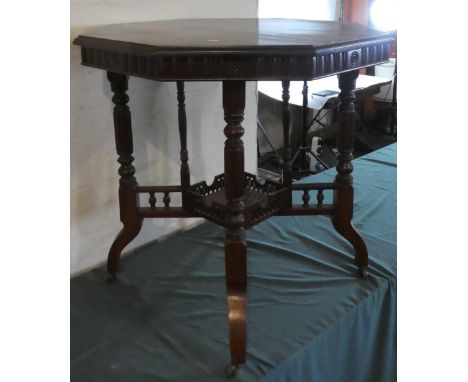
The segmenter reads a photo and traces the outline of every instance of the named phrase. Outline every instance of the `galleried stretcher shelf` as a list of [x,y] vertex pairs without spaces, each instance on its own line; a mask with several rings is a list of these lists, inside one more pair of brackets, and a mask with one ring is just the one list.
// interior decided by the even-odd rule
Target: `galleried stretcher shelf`
[[[352,174],[355,84],[359,69],[387,61],[389,56],[389,44],[393,38],[391,34],[377,31],[355,24],[331,22],[281,19],[198,19],[158,21],[104,26],[78,36],[74,42],[81,47],[82,65],[105,70],[113,93],[115,138],[118,156],[120,180],[119,194],[120,212],[123,228],[112,244],[108,257],[108,272],[114,278],[122,250],[138,235],[144,218],[203,217],[226,228],[225,245],[225,258],[231,362],[226,369],[226,376],[235,376],[239,365],[245,362],[247,309],[246,290],[247,282],[245,230],[272,216],[301,215],[329,215],[334,228],[351,243],[355,251],[355,259],[363,278],[367,277],[368,256],[365,243],[351,223],[353,212],[353,181]],[[307,81],[339,73],[340,100],[337,138],[338,154],[337,176],[333,183],[292,184],[289,138],[290,134],[289,85],[291,80]],[[131,121],[128,103],[128,75],[159,81],[175,81],[177,87],[178,121],[180,136],[181,184],[174,186],[139,186],[135,177]],[[282,81],[284,151],[281,182],[259,181],[255,175],[244,172],[243,117],[245,105],[245,82],[258,80]],[[205,182],[191,184],[188,160],[184,81],[223,81],[223,103],[225,122],[224,174],[218,175],[210,186]],[[182,207],[170,206],[172,193],[181,193]],[[302,205],[291,203],[294,190],[302,192]],[[323,204],[325,191],[333,192],[333,204]],[[146,206],[140,205],[140,194],[147,194]]]

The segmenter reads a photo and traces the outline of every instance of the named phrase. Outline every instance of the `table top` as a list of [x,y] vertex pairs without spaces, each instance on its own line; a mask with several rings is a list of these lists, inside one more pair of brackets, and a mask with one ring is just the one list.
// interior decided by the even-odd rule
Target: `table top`
[[82,46],[82,64],[159,80],[185,79],[189,80],[250,79],[292,79],[296,77],[303,79],[327,75],[388,61],[388,45],[394,34],[374,30],[355,23],[285,19],[180,19],[108,25],[91,29],[77,37],[73,43]]
[[226,52],[241,51],[272,51],[289,53],[295,50],[299,53],[312,53],[317,49],[323,49],[341,45],[366,41],[388,39],[389,33],[374,30],[355,23],[343,23],[328,21],[317,21],[290,19],[247,19],[192,19],[164,20],[110,25],[102,26],[80,35],[75,42],[79,44],[90,44],[92,40],[102,39],[118,41],[135,45],[145,45],[148,50],[157,55],[167,53],[167,51],[222,51]]

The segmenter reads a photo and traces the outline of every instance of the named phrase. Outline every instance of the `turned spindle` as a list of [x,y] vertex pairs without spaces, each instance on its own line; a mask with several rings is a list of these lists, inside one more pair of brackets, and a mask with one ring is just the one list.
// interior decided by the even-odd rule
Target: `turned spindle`
[[171,199],[169,193],[170,192],[164,192],[163,202],[165,207],[166,207],[166,208],[170,206],[170,203]]
[[[290,143],[290,108],[289,101],[290,97],[289,92],[290,81],[282,81],[282,117],[283,135],[283,139],[284,145],[282,155],[283,162],[282,177],[282,181],[286,188],[291,191],[292,176],[291,171],[291,165],[290,158],[291,154]],[[292,206],[292,194],[289,190],[288,195],[288,206]]]
[[303,194],[302,198],[303,202],[303,205],[306,206],[309,204],[310,199],[309,190],[303,190]]
[[308,88],[307,81],[304,81],[303,84],[302,97],[303,95],[302,116],[302,132],[299,162],[300,164],[300,170],[305,171],[309,170],[307,162],[307,139],[308,127],[307,123],[308,101]]
[[150,192],[150,196],[149,201],[150,207],[154,208],[156,205],[156,201],[157,201],[155,196],[155,192]]
[[187,207],[187,191],[190,187],[190,171],[188,162],[187,137],[187,122],[185,106],[185,100],[184,81],[177,81],[177,88],[178,110],[178,120],[180,140],[181,147],[180,150],[180,162],[181,160],[180,174],[182,190],[182,202],[183,206]]
[[323,189],[318,189],[317,192],[317,196],[316,194],[317,200],[317,204],[319,207],[323,205],[324,196],[323,191]]
[[338,156],[337,154],[338,163],[336,167],[337,173],[336,178],[336,182],[341,185],[352,185],[353,179],[352,175],[353,167],[351,162],[353,158],[354,134],[355,108],[355,82],[359,72],[356,71],[339,74],[339,86],[341,91],[338,97],[340,102],[338,108],[338,129],[336,138],[337,142]]
[[132,164],[134,160],[133,153],[133,143],[130,108],[128,107],[129,97],[126,92],[128,89],[128,80],[127,76],[115,73],[108,72],[108,78],[110,82],[113,93],[112,100],[115,106],[113,111],[116,148],[119,156],[118,161],[120,165],[118,172],[120,176],[120,185],[125,186],[133,186],[137,184],[135,176],[135,169]]

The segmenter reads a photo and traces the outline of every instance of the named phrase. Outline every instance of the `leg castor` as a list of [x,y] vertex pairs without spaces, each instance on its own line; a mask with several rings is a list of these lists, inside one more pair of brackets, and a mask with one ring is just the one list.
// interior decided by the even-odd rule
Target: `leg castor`
[[116,278],[116,274],[108,274],[108,276],[106,280],[106,283],[109,283],[107,284],[115,282]]
[[234,377],[238,372],[238,366],[235,365],[231,363],[232,364],[227,365],[225,369],[225,376],[229,378]]
[[364,279],[368,279],[368,268],[367,266],[363,266],[361,267],[360,268],[361,278]]

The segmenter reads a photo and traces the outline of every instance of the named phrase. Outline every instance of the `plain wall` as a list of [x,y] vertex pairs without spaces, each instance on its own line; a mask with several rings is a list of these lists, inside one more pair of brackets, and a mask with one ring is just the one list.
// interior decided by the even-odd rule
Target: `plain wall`
[[[71,44],[71,136],[71,273],[75,274],[104,262],[114,238],[121,228],[118,206],[118,166],[114,138],[110,87],[104,71],[80,66],[80,48]],[[132,115],[136,176],[140,185],[169,185],[180,184],[179,137],[178,133],[176,83],[161,83],[131,77],[129,83],[129,104]],[[107,24],[161,19],[192,18],[257,17],[257,0],[239,0],[235,2],[224,0],[180,0],[176,1],[110,0],[71,0],[71,42],[80,33],[93,26]],[[224,125],[222,102],[222,84],[218,82],[186,83],[186,107],[188,126],[188,148],[192,183],[203,180],[211,183],[214,176],[223,172]],[[256,174],[256,120],[257,110],[256,83],[250,82],[247,86],[244,126],[245,170]],[[196,224],[201,219],[145,219],[141,232],[125,251],[155,240],[176,230]]]

